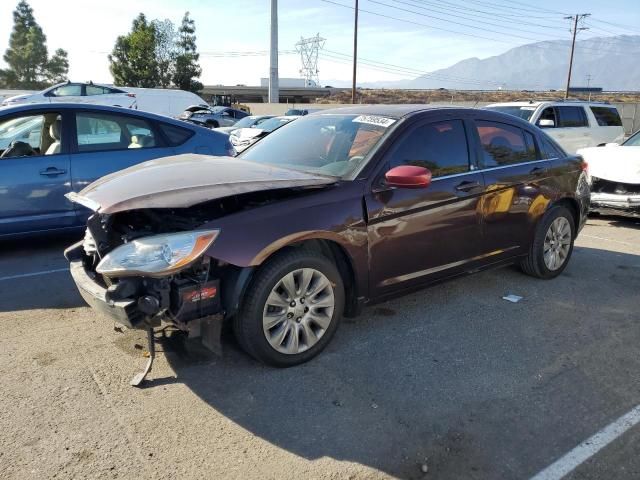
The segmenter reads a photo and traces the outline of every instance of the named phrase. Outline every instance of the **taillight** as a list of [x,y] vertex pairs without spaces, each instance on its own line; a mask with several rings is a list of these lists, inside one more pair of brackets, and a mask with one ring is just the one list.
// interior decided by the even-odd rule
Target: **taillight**
[[128,93],[125,95],[132,98],[136,98],[136,95],[133,93]]
[[588,162],[587,162],[583,160],[581,164],[581,167],[582,171],[588,174],[589,170],[588,166],[589,168]]

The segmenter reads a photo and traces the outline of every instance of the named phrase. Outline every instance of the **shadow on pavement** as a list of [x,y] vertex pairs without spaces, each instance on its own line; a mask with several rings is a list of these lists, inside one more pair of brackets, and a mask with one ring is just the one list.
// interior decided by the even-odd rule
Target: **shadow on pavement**
[[[640,256],[577,247],[566,273],[554,281],[538,281],[511,269],[488,272],[443,284],[379,307],[370,307],[354,322],[344,322],[326,351],[307,364],[289,369],[274,369],[257,364],[227,340],[224,359],[187,348],[179,336],[163,344],[177,378],[150,380],[149,388],[173,382],[182,382],[210,406],[246,430],[272,444],[309,460],[326,457],[363,464],[402,478],[425,478],[421,466],[427,465],[429,478],[521,478],[533,475],[640,401],[638,346],[637,307],[640,284]],[[515,305],[500,298],[511,291],[525,297]]]

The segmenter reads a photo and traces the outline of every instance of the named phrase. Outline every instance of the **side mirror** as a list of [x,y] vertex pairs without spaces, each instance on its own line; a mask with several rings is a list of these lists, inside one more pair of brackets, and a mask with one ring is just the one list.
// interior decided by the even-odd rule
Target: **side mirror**
[[385,174],[385,179],[388,186],[400,188],[425,188],[429,186],[431,181],[432,176],[431,172],[427,168],[416,166],[405,165],[403,166],[394,167]]
[[555,127],[555,123],[554,120],[548,119],[543,119],[538,121],[538,126],[541,128],[551,128]]

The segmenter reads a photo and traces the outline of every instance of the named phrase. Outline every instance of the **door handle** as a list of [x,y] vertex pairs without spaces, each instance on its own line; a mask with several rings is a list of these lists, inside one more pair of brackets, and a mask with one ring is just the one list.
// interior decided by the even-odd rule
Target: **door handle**
[[532,175],[538,176],[543,174],[545,172],[545,168],[541,167],[535,167],[531,170],[530,170],[529,174]]
[[47,176],[54,176],[61,175],[66,173],[66,169],[58,169],[54,167],[48,167],[47,169],[41,170],[39,171],[40,175]]
[[473,189],[481,186],[480,182],[476,181],[463,181],[455,187],[455,191],[467,192]]

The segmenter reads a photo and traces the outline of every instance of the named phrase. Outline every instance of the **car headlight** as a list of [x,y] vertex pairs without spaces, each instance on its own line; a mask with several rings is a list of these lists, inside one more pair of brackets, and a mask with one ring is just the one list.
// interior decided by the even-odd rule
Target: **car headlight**
[[116,248],[102,259],[95,270],[99,273],[110,277],[133,276],[131,275],[157,277],[174,273],[188,266],[200,257],[215,240],[220,230],[202,230],[153,236],[137,239]]

